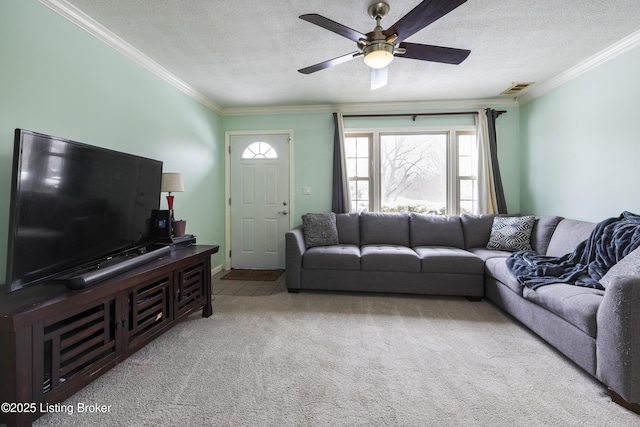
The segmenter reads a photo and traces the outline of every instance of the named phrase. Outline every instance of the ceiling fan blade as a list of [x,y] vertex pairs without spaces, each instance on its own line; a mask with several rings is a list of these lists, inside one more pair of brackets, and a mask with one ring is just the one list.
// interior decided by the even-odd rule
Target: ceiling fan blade
[[316,25],[340,35],[349,39],[353,41],[358,42],[362,38],[367,39],[366,35],[352,29],[329,19],[317,14],[305,14],[298,17],[301,19]]
[[451,64],[459,64],[469,56],[470,50],[452,48],[429,45],[410,43],[401,43],[399,47],[406,49],[406,53],[396,56],[399,58],[407,58],[427,61]]
[[301,74],[310,74],[327,68],[347,62],[360,55],[357,51],[335,58],[298,70]]
[[401,42],[455,9],[466,2],[468,0],[425,0],[413,9],[385,31],[384,34],[388,37],[394,34],[398,35],[397,42]]
[[373,90],[386,86],[388,79],[388,67],[378,68],[379,69],[371,68],[370,74],[371,86],[371,90]]

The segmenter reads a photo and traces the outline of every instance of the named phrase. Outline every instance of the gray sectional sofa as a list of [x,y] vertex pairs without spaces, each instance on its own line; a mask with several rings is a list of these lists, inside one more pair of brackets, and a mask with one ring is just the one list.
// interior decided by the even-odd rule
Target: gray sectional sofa
[[[304,290],[329,290],[404,293],[431,295],[464,296],[473,299],[486,298],[513,316],[608,387],[614,401],[640,413],[640,275],[613,276],[605,290],[583,287],[560,283],[542,286],[534,290],[520,284],[507,267],[505,261],[512,252],[488,248],[495,215],[430,216],[418,214],[374,213],[336,214],[337,241],[329,245],[309,246],[302,226],[286,232],[286,285],[289,292]],[[596,224],[553,216],[534,217],[529,242],[531,249],[542,255],[561,256],[572,252],[579,243],[588,238]]]

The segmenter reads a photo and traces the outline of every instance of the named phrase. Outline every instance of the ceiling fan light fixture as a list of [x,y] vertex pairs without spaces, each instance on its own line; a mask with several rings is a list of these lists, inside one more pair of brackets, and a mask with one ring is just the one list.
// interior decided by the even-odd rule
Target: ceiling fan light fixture
[[377,69],[387,67],[393,60],[394,45],[386,42],[374,42],[364,47],[363,51],[365,64],[371,68]]

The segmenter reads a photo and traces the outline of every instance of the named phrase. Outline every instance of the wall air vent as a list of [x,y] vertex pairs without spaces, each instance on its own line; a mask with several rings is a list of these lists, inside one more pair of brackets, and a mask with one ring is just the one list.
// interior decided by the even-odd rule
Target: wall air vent
[[534,82],[523,82],[519,83],[514,83],[508,88],[501,93],[501,95],[513,95],[518,94],[525,89],[534,84]]

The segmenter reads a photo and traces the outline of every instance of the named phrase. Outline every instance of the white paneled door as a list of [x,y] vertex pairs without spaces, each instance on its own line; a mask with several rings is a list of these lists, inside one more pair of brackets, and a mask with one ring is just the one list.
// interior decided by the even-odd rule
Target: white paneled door
[[230,215],[231,255],[230,259],[232,268],[261,269],[285,269],[285,232],[289,229],[290,219],[289,146],[290,134],[264,134],[244,135],[231,135],[229,140],[230,154]]

